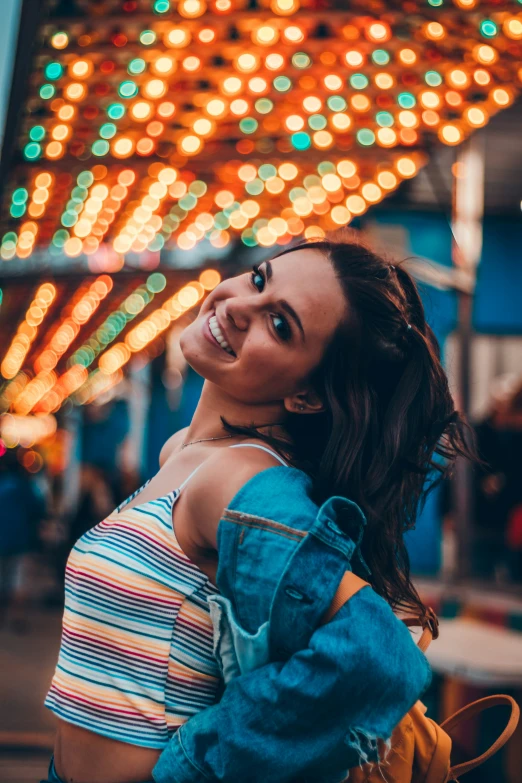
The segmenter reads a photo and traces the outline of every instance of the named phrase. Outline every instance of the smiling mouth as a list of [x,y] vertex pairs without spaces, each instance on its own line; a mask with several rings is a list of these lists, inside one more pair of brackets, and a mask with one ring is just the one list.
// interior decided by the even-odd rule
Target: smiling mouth
[[236,355],[229,345],[219,327],[217,319],[213,313],[208,320],[209,331],[216,342],[225,352],[234,357],[236,357]]

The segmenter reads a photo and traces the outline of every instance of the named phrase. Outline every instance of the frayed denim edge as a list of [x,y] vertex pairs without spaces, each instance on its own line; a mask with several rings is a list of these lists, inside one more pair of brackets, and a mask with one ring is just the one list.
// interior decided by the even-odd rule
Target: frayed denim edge
[[[377,768],[383,779],[386,783],[386,778],[381,766],[386,766],[386,760],[392,746],[391,736],[387,741],[371,735],[363,729],[351,729],[345,739],[346,744],[358,754],[359,760],[358,766],[361,770],[364,765],[369,765],[368,776]],[[370,759],[370,753],[380,759],[376,762]],[[382,757],[379,748],[379,743],[385,748]],[[342,783],[346,783],[351,779],[349,774]],[[365,746],[364,748],[361,739],[363,739]]]

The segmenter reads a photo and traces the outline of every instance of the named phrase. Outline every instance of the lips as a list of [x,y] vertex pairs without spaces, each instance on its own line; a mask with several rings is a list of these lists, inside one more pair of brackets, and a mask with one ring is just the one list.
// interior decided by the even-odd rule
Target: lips
[[209,317],[205,319],[203,330],[204,335],[208,341],[232,358],[236,359],[236,355],[229,343],[225,334],[219,323],[215,312],[211,312]]

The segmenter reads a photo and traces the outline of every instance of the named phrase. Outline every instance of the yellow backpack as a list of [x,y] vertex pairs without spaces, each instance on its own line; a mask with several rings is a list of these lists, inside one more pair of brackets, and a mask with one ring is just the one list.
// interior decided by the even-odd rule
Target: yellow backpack
[[[443,783],[458,782],[457,776],[463,775],[483,763],[495,753],[510,739],[518,724],[520,713],[517,703],[508,695],[492,695],[476,701],[466,706],[439,725],[425,715],[427,707],[419,700],[398,724],[392,734],[390,747],[384,754],[385,746],[382,742],[383,760],[378,763],[370,763],[351,769],[345,783]],[[507,726],[492,746],[480,756],[468,762],[451,767],[452,731],[458,723],[486,709],[498,705],[510,705],[511,713]],[[322,623],[328,622],[344,603],[369,583],[346,571],[328,611],[323,618]],[[427,616],[421,621],[417,618],[407,618],[403,620],[407,626],[421,625],[424,630],[417,645],[424,653],[433,639],[438,637],[438,622],[435,614],[430,609]]]

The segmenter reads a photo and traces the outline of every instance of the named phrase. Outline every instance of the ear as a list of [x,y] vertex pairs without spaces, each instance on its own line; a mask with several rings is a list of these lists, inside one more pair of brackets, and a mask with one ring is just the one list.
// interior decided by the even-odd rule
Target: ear
[[284,405],[286,410],[292,413],[305,414],[312,414],[321,412],[325,410],[325,406],[319,396],[311,389],[307,389],[284,399]]

